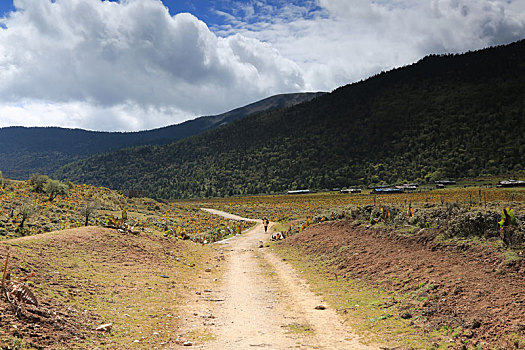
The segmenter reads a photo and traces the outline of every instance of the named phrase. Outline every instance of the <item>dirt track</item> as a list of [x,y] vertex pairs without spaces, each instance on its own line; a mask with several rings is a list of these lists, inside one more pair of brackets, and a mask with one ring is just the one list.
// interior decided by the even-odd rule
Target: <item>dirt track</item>
[[[189,312],[187,334],[214,334],[214,341],[196,341],[194,347],[206,349],[246,349],[255,348],[278,349],[374,349],[360,343],[357,336],[345,327],[335,311],[329,308],[322,310],[315,309],[320,305],[326,305],[321,298],[310,291],[307,284],[295,273],[291,267],[276,256],[266,247],[260,248],[260,240],[264,244],[269,240],[270,234],[265,234],[260,222],[247,233],[216,245],[219,253],[224,255],[226,264],[223,281],[208,281],[211,288],[197,293],[198,298],[188,306]],[[232,217],[224,212],[212,211],[216,214]]]

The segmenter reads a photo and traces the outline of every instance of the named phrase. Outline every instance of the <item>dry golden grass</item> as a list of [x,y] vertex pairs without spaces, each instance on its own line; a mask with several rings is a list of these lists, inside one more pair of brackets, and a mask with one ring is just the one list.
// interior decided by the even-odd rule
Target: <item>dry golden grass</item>
[[[0,246],[0,251],[4,252],[7,245],[11,248],[13,271],[16,277],[26,271],[34,271],[38,274],[30,286],[40,302],[61,313],[68,314],[72,323],[81,323],[75,331],[57,335],[57,339],[51,342],[30,336],[34,331],[21,319],[18,329],[26,343],[22,348],[32,344],[60,348],[139,348],[150,349],[176,343],[181,316],[184,312],[185,301],[192,289],[199,287],[199,279],[195,278],[198,273],[204,272],[208,262],[216,254],[212,248],[185,241],[170,239],[154,234],[128,235],[104,228],[88,227],[3,242]],[[111,332],[95,332],[95,327],[108,323],[113,323]],[[0,336],[0,341],[13,336],[8,332]]]

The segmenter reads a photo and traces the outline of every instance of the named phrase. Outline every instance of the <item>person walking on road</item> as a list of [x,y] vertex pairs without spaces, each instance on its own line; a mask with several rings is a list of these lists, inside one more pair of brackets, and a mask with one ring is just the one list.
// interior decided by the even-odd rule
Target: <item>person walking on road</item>
[[269,220],[265,217],[264,219],[263,217],[263,221],[264,229],[265,233],[267,233],[268,226],[269,224]]

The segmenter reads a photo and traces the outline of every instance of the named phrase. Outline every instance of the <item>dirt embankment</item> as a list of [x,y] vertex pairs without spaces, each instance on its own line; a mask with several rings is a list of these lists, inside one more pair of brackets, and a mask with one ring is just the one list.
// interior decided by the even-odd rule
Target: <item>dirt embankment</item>
[[[195,277],[196,271],[204,271],[213,252],[211,248],[184,241],[166,238],[158,234],[142,232],[136,235],[128,234],[100,227],[84,227],[4,241],[0,243],[0,259],[4,259],[8,246],[10,252],[9,269],[15,282],[33,271],[37,274],[28,281],[29,287],[38,300],[39,306],[26,305],[18,317],[10,304],[6,302],[4,296],[0,297],[0,349],[54,349],[129,348],[142,349],[163,348],[178,342],[177,333],[180,323],[178,315],[184,311],[184,301],[190,288],[200,283]],[[96,331],[101,324],[113,324],[108,331]]]
[[[397,317],[412,318],[417,326],[421,326],[427,331],[444,327],[462,327],[463,332],[456,340],[457,344],[485,344],[504,349],[521,348],[525,346],[525,264],[520,261],[506,259],[504,254],[488,248],[476,248],[438,243],[434,240],[438,233],[434,230],[423,230],[411,236],[403,236],[393,231],[375,228],[369,228],[352,221],[341,221],[312,227],[286,240],[285,244],[301,249],[307,254],[325,256],[333,261],[339,278],[357,279],[399,293]],[[401,297],[412,294],[412,298]]]

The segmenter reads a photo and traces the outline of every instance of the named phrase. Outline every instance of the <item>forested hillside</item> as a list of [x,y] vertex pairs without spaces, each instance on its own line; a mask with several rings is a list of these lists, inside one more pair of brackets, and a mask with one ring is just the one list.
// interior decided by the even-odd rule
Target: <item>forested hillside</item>
[[94,154],[111,151],[132,146],[168,144],[187,137],[201,133],[221,125],[227,124],[253,113],[288,107],[314,98],[324,93],[292,93],[273,96],[219,115],[202,117],[179,124],[152,130],[136,132],[100,132],[52,127],[43,128],[39,127],[28,128],[22,127],[14,127],[0,128],[0,169],[8,177],[14,179],[26,179],[35,172],[46,174],[51,174],[61,166],[73,161],[85,158]]
[[415,64],[377,75],[367,80],[340,88],[313,101],[282,110],[254,115],[194,137],[166,146],[144,146],[96,156],[64,167],[57,174],[59,178],[122,189],[147,190],[152,196],[165,198],[266,193],[302,188],[318,189],[322,188],[468,177],[489,174],[504,174],[522,171],[525,164],[525,47],[525,40],[513,44],[459,55],[429,56]]

